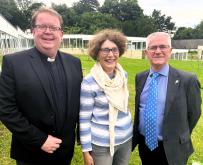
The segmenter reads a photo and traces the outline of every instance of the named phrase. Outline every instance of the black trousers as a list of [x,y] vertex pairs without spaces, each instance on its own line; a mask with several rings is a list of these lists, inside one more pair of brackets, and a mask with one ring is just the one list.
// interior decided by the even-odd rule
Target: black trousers
[[145,139],[144,136],[140,135],[139,140],[139,144],[138,148],[140,157],[142,162],[142,165],[149,165],[153,164],[158,165],[168,165],[168,163],[165,153],[163,145],[163,142],[161,141],[158,142],[158,147],[152,151],[147,147],[145,143]]

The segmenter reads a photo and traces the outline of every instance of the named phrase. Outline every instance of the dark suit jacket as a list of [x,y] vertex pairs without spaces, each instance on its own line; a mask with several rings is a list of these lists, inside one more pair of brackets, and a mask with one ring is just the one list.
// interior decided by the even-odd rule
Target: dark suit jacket
[[[163,142],[164,148],[169,165],[184,165],[187,160],[189,156],[193,151],[193,148],[191,140],[191,135],[192,131],[196,124],[200,116],[201,112],[201,100],[200,85],[195,75],[175,69],[171,67],[169,69],[169,73],[166,99],[164,116],[163,123]],[[139,144],[139,132],[138,128],[139,122],[139,108],[140,96],[147,78],[149,71],[145,71],[136,75],[136,94],[135,113],[133,135],[134,135],[133,140],[133,150],[137,144]]]
[[[45,67],[36,48],[33,48],[28,50],[4,56],[2,66],[2,71],[0,79],[0,119],[12,133],[11,156],[13,159],[29,162],[39,162],[45,164],[62,164],[73,157],[75,138],[75,129],[78,121],[79,111],[80,87],[82,76],[81,64],[79,59],[67,54],[60,52],[66,78],[67,88],[67,109],[64,115],[64,121],[63,128],[59,129],[57,128],[54,120],[56,111],[51,94],[48,77],[47,76]],[[48,154],[42,151],[40,148],[47,138],[48,134],[49,134],[62,139],[62,143],[59,149],[53,154]]]

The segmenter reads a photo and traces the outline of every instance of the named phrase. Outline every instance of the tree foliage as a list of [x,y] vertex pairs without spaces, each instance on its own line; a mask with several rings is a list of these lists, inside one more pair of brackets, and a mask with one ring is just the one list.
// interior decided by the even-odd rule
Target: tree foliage
[[14,0],[0,0],[0,14],[4,16],[9,22],[15,26],[17,26],[19,22],[18,21],[17,19],[19,18],[16,16],[21,16],[21,12],[20,11],[17,7],[17,6]]
[[119,28],[119,21],[110,15],[108,14],[103,14],[99,12],[93,12],[95,13],[87,12],[85,13],[83,13],[80,18],[81,19],[80,22],[81,32],[84,34],[91,34],[103,29],[108,28]]
[[40,3],[32,3],[32,1],[30,0],[0,0],[0,14],[2,14],[11,24],[15,26],[19,26],[22,30],[26,30],[26,29],[30,28],[30,21],[32,13],[32,11],[42,6],[44,4]]
[[[104,4],[103,5],[100,9],[100,12],[112,15],[114,17],[119,21],[120,21],[120,27],[121,29],[126,35],[131,36],[136,36],[140,35],[142,36],[146,36],[146,33],[144,33],[139,31],[143,28],[142,25],[144,24],[142,24],[147,17],[144,16],[143,11],[140,7],[137,2],[137,0],[105,0]],[[154,27],[151,23],[150,25],[153,27]]]
[[[74,3],[72,7],[68,7],[64,4],[58,5],[52,3],[52,7],[61,14],[64,21],[63,29],[65,33],[74,34],[93,34],[99,30],[106,28],[114,28],[119,29],[128,36],[135,36],[146,37],[150,33],[157,31],[162,31],[169,32],[176,30],[175,24],[172,20],[172,17],[161,13],[161,11],[154,9],[151,16],[144,15],[143,11],[138,4],[137,0],[105,0],[103,5],[101,7],[98,0],[80,0]],[[15,26],[19,26],[23,30],[30,28],[30,21],[32,12],[45,4],[41,3],[35,3],[34,0],[0,0],[0,14],[4,16],[9,22]],[[178,28],[174,36],[174,39],[194,39],[203,38],[203,21],[194,28],[190,28],[182,27]]]
[[203,21],[201,21],[200,24],[195,27],[193,31],[194,37],[198,39],[203,39]]
[[172,17],[170,16],[161,15],[161,11],[157,10],[154,9],[153,13],[152,14],[152,18],[154,19],[155,23],[157,26],[158,31],[162,31],[167,32],[174,30],[175,26],[175,23],[171,22]]
[[137,3],[137,0],[120,0],[122,1],[116,0],[105,0],[105,1],[103,5],[100,9],[101,12],[103,13],[110,14],[114,17],[118,19],[120,21],[127,21],[132,20],[136,21],[136,19],[137,19],[143,15],[143,11],[139,6]]
[[31,1],[33,0],[16,0],[17,5],[20,10],[22,11],[26,11],[33,2]]
[[68,8],[65,4],[58,5],[52,4],[52,7],[59,13],[60,13],[63,19],[64,25],[66,28],[69,27],[71,27],[75,25],[76,24],[77,24],[78,17],[74,10],[72,8]]
[[156,32],[157,30],[156,26],[155,21],[154,19],[148,16],[144,16],[142,17],[141,17],[136,21],[134,26],[136,26],[137,27],[136,34],[132,35],[135,36],[137,36],[144,37],[148,35],[153,32]]
[[93,12],[98,11],[99,6],[99,2],[96,0],[81,0],[78,2],[73,4],[73,11],[74,9],[76,13],[80,15],[86,12]]
[[174,37],[172,38],[177,39],[191,39],[192,38],[193,30],[192,28],[181,27],[179,28],[178,29],[176,32]]
[[174,36],[174,39],[203,39],[203,21],[201,21],[200,24],[199,24],[194,28],[192,28],[188,27],[190,28],[182,27],[178,28],[178,29]]

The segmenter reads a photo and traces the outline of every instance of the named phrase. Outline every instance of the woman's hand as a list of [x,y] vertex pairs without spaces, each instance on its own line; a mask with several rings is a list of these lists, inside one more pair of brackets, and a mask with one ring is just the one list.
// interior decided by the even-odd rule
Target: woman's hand
[[84,164],[85,165],[94,165],[94,162],[92,157],[90,153],[88,152],[83,152]]

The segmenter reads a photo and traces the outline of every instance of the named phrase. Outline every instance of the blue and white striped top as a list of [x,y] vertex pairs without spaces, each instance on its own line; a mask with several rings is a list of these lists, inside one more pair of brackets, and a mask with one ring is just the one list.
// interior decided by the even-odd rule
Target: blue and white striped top
[[[109,147],[110,145],[109,130],[109,104],[104,92],[98,85],[94,79],[89,73],[83,80],[82,84],[81,85],[80,108],[80,138],[83,152],[90,151],[92,150],[92,145],[90,144],[94,144],[100,146]],[[132,128],[133,130],[131,116],[130,112],[126,113],[119,111],[115,127],[115,145],[123,144],[125,142],[132,138]]]

